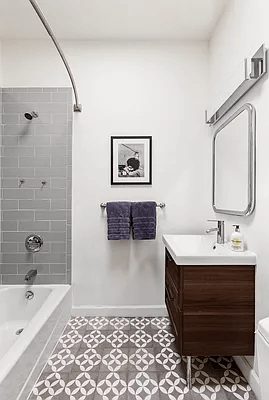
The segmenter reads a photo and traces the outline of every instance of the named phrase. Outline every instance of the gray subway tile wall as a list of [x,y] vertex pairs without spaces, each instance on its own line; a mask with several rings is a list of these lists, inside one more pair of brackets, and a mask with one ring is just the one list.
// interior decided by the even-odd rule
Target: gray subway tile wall
[[[24,284],[24,276],[29,269],[37,268],[38,273],[34,284],[52,284],[71,283],[71,207],[72,179],[71,175],[72,165],[72,88],[3,88],[0,92],[0,112],[1,144],[1,255],[0,284]],[[28,252],[25,247],[25,238],[32,233],[39,234],[45,242],[40,252],[33,254]],[[38,111],[39,116],[29,121],[24,116],[24,112]]]

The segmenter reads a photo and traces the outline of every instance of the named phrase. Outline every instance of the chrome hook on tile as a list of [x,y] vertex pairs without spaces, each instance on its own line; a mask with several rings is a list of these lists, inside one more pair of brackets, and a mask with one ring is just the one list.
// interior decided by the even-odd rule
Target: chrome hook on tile
[[19,182],[19,187],[20,187],[25,183],[25,179],[21,179],[19,180],[20,184]]
[[42,186],[40,187],[42,188],[47,184],[47,180],[46,182],[45,180],[41,182]]

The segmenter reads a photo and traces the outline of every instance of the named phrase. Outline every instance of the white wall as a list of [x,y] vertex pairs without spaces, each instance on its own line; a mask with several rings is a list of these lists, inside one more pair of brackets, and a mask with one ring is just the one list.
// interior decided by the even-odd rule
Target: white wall
[[[231,0],[227,9],[220,21],[210,41],[210,107],[215,110],[220,104],[220,100],[227,98],[244,78],[243,59],[252,56],[263,42],[269,47],[269,29],[268,25],[269,15],[269,3],[264,0],[257,0],[254,7],[250,0],[245,0],[242,8],[242,0]],[[268,245],[269,235],[268,231],[269,221],[268,207],[269,203],[269,182],[268,178],[269,164],[268,150],[269,146],[269,121],[268,117],[269,89],[268,77],[266,76],[249,92],[240,101],[227,116],[231,115],[238,107],[246,102],[250,102],[256,107],[257,115],[257,197],[256,210],[252,215],[245,218],[241,217],[233,217],[217,214],[216,217],[222,217],[226,222],[227,234],[231,233],[233,223],[239,223],[245,236],[248,248],[256,252],[258,257],[256,277],[256,321],[269,315],[269,256]],[[225,119],[224,118],[212,128],[212,133]],[[254,367],[258,373],[257,363],[255,358]],[[253,361],[249,356],[248,360],[252,365]]]
[[[164,250],[161,239],[162,233],[183,232],[204,232],[207,226],[206,219],[212,215],[210,203],[210,133],[204,122],[204,112],[207,102],[208,78],[208,46],[206,42],[174,43],[125,42],[119,43],[91,42],[64,42],[63,47],[76,79],[83,112],[74,116],[73,177],[73,278],[74,292],[73,303],[75,307],[110,306],[150,307],[164,305]],[[3,41],[3,86],[67,86],[68,80],[65,71],[53,46],[48,42]],[[106,237],[106,213],[100,209],[100,203],[115,200],[143,201],[148,200],[165,201],[165,210],[158,209],[158,233],[156,241],[141,242],[131,240],[126,242],[108,241]],[[138,187],[130,186],[110,187],[110,135],[153,135],[153,186]]]

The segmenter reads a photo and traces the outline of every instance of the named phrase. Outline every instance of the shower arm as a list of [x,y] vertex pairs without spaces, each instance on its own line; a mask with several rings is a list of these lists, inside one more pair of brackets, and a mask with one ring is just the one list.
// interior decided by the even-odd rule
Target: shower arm
[[73,89],[75,98],[74,111],[75,112],[81,112],[82,110],[82,106],[83,105],[79,104],[77,90],[74,78],[68,63],[62,50],[49,25],[43,13],[39,7],[35,0],[29,0],[41,21],[47,32],[51,38],[56,47],[63,62],[65,66],[72,84]]

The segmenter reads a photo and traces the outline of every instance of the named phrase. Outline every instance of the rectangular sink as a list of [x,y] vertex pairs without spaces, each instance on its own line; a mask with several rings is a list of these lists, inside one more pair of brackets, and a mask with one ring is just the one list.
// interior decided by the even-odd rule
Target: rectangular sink
[[256,265],[256,254],[248,250],[243,252],[233,252],[230,248],[229,243],[221,244],[216,243],[216,238],[211,235],[175,235],[170,234],[162,236],[163,242],[177,265]]

